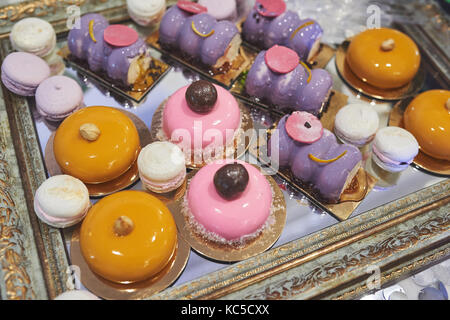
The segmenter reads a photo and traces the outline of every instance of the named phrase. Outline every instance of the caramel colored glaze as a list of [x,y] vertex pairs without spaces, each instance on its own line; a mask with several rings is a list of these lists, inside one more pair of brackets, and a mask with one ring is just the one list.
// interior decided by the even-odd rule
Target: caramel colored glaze
[[[162,202],[155,197],[145,192],[139,191],[122,191],[106,197],[97,202],[89,211],[81,226],[80,235],[80,245],[83,256],[92,271],[105,279],[118,283],[132,283],[148,279],[156,275],[163,270],[171,259],[175,252],[177,241],[177,231],[175,223],[170,211]],[[128,235],[120,236],[115,233],[114,228],[117,219],[122,216],[127,216],[133,223],[134,227]]]
[[[407,84],[415,77],[420,65],[420,53],[417,46],[410,37],[399,31],[387,28],[381,28],[379,29],[369,29],[359,34],[352,39],[347,52],[347,62],[351,70],[363,81],[378,88],[387,89],[397,88]],[[392,50],[384,51],[381,47],[384,42],[390,39],[394,40],[394,45]]]
[[[106,182],[114,179],[126,172],[136,160],[140,149],[140,144],[137,130],[132,120],[119,110],[111,107],[94,106],[81,109],[64,120],[56,131],[53,147],[55,158],[63,173],[73,176],[86,183],[93,184]],[[96,125],[100,131],[99,137],[94,141],[88,141],[82,137],[79,130],[81,125],[86,123],[91,123]]]
[[412,133],[419,142],[420,150],[432,157],[438,159],[450,161],[450,111],[446,107],[447,100],[450,99],[450,91],[446,90],[430,90],[420,94],[412,100],[405,111],[403,120],[405,129]]

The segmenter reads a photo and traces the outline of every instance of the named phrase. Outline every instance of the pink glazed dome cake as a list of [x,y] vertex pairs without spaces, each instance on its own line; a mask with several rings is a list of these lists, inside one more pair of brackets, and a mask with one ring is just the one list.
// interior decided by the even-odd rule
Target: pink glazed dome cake
[[223,244],[242,244],[246,241],[256,238],[264,228],[270,225],[273,199],[273,191],[266,177],[255,167],[245,162],[238,160],[227,159],[213,162],[200,169],[190,181],[184,201],[184,213],[188,218],[191,224],[206,239]]
[[187,164],[194,162],[196,165],[200,162],[206,163],[218,158],[228,158],[234,154],[235,144],[235,139],[241,126],[241,114],[237,100],[225,89],[204,80],[200,80],[179,89],[169,97],[164,106],[162,117],[162,140],[168,140],[178,145],[186,155]]

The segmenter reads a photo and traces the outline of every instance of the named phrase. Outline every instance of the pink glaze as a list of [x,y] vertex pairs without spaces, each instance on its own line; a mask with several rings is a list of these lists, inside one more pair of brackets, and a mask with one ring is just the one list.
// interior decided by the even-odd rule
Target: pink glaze
[[[163,115],[163,129],[167,137],[173,142],[179,144],[182,149],[187,147],[195,150],[204,148],[214,142],[215,146],[222,146],[233,139],[235,130],[240,126],[240,112],[238,104],[235,98],[226,90],[220,86],[214,85],[217,91],[217,100],[216,104],[210,112],[206,114],[200,114],[191,110],[186,102],[185,95],[188,86],[183,87],[176,91],[168,100],[164,108]],[[187,135],[187,138],[183,138]]]
[[[189,209],[195,220],[208,231],[216,234],[228,240],[236,240],[246,235],[249,235],[255,232],[264,225],[270,215],[272,202],[272,193],[270,185],[264,175],[257,169],[253,166],[243,161],[229,159],[225,161],[216,161],[204,167],[198,171],[192,179],[189,186],[187,197]],[[213,180],[215,174],[223,165],[236,161],[244,166],[247,170],[249,174],[249,182],[245,190],[241,196],[234,200],[226,200],[219,195],[215,188]]]

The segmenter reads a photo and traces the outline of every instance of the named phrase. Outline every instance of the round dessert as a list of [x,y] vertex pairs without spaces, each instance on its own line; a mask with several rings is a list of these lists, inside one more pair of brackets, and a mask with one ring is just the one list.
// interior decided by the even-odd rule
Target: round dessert
[[25,18],[14,24],[10,34],[10,40],[13,48],[17,50],[34,54],[40,57],[46,56],[52,52],[56,45],[56,34],[54,29],[50,23],[42,19],[32,17],[28,18]]
[[342,142],[351,144],[356,146],[361,147],[373,140],[379,125],[379,118],[377,113],[370,105],[358,103],[354,103],[346,106],[339,110],[335,117],[334,130],[335,134]]
[[153,24],[157,24],[162,18],[165,12],[166,8],[166,0],[127,0],[127,6],[128,12],[132,20],[138,24],[142,26],[148,26]]
[[133,283],[151,278],[163,270],[176,254],[177,240],[177,229],[171,213],[165,205],[155,197],[147,193],[139,191],[123,191],[105,197],[92,206],[82,224],[80,232],[80,245],[82,254],[91,270],[98,275],[110,281],[118,283]]
[[376,29],[369,29],[359,34],[352,39],[347,51],[346,60],[351,70],[363,81],[378,88],[387,89],[397,88],[405,85],[413,79],[419,68],[421,59],[419,49],[412,39],[402,32],[393,29],[385,28],[380,28]]
[[37,110],[40,115],[49,120],[58,121],[62,120],[74,112],[80,109],[84,106],[83,99],[83,92],[79,84],[71,78],[64,76],[53,76],[43,81],[37,88],[35,97]]
[[1,78],[3,83],[7,89],[21,96],[32,96],[34,95],[39,84],[50,76],[50,68],[44,60],[32,54],[23,52],[12,52],[3,61],[1,68]]
[[140,178],[145,188],[153,192],[160,193],[166,193],[174,190],[180,187],[184,182],[186,175],[185,157],[181,149],[177,146],[169,142],[155,142],[148,145],[142,149],[138,157],[138,166]]
[[100,300],[98,297],[88,291],[84,290],[71,290],[64,292],[53,299],[56,300]]
[[237,17],[237,13],[236,0],[199,0],[197,3],[207,8],[207,12],[216,19],[220,21],[221,20],[227,20],[234,21]]
[[58,228],[68,227],[76,224],[84,218],[90,206],[89,194],[87,188],[79,179],[66,175],[57,175],[49,178],[40,185],[35,194],[34,201],[34,210],[38,217],[45,223]]
[[94,184],[110,181],[125,173],[137,159],[140,148],[139,134],[132,120],[119,110],[111,107],[97,106],[84,108],[72,114],[63,121],[56,132],[53,145],[54,154],[57,162],[63,172],[78,178],[85,183]]
[[239,160],[227,160],[214,162],[199,170],[190,181],[186,203],[189,214],[198,227],[204,234],[209,239],[223,243],[240,241],[246,238],[256,236],[266,223],[271,212],[272,200],[272,190],[269,183],[263,174],[254,166]]
[[420,94],[411,101],[404,114],[403,120],[405,129],[412,133],[417,140],[421,151],[433,158],[450,161],[450,90],[430,90]]
[[413,160],[418,153],[419,147],[417,141],[411,133],[399,127],[390,126],[380,129],[376,135],[372,147],[372,158],[379,167],[389,172],[399,172],[405,170]]
[[188,159],[191,159],[193,149],[195,156],[200,155],[200,157],[206,153],[204,149],[213,150],[226,146],[233,151],[235,134],[241,123],[241,116],[237,100],[225,89],[221,87],[210,83],[206,81],[200,80],[177,90],[167,101],[164,107],[163,114],[163,130],[166,138],[179,145],[186,155]]

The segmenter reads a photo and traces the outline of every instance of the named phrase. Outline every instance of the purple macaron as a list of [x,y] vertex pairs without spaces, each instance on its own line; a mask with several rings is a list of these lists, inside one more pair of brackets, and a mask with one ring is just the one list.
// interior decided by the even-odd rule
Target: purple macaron
[[6,57],[3,62],[1,68],[1,78],[3,83],[7,89],[21,96],[31,96],[35,95],[36,90],[40,83],[49,77],[51,73],[49,66],[44,60],[33,54],[22,52],[13,52]]
[[58,121],[62,120],[71,114],[84,106],[83,99],[83,93],[79,84],[71,78],[64,76],[53,76],[43,81],[36,90],[35,101],[36,99],[36,106],[38,113],[48,120],[54,121]]

